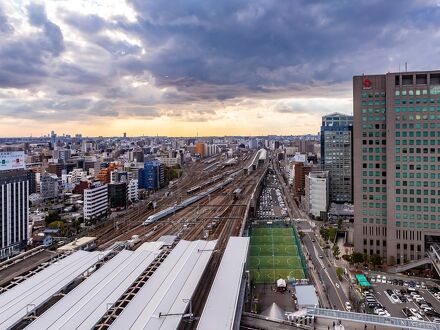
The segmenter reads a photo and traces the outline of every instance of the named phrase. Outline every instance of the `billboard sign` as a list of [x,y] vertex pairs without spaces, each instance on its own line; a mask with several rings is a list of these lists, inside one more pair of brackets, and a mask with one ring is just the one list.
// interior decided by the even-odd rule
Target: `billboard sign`
[[25,160],[24,162],[25,156],[24,151],[8,151],[4,152],[0,152],[0,170],[24,169],[25,169]]

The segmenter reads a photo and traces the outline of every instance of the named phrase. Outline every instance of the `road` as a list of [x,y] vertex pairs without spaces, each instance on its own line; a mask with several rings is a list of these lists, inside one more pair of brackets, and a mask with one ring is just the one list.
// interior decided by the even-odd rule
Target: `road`
[[[296,219],[303,219],[303,221],[296,221],[297,229],[305,234],[302,240],[303,248],[307,254],[313,266],[311,270],[309,266],[310,272],[315,272],[321,281],[321,283],[317,282],[316,284],[322,286],[317,288],[318,292],[323,289],[326,292],[331,308],[341,310],[346,310],[345,305],[349,300],[343,289],[342,284],[337,277],[335,267],[328,258],[319,244],[319,240],[315,233],[318,229],[314,222],[308,218],[308,216],[301,211],[293,200],[292,195],[283,177],[280,172],[279,164],[275,157],[273,157],[273,166],[281,183],[285,197],[289,206],[289,213],[291,218]],[[328,307],[326,303],[322,301],[321,303],[326,307]]]

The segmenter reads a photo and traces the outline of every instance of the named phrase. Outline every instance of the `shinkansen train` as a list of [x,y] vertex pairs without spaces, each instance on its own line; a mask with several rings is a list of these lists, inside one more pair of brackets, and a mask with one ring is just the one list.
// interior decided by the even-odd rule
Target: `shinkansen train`
[[232,182],[234,180],[231,176],[229,178],[213,187],[206,190],[197,195],[191,197],[176,205],[172,207],[169,207],[150,216],[144,221],[144,226],[155,222],[184,208],[200,200],[221,189]]

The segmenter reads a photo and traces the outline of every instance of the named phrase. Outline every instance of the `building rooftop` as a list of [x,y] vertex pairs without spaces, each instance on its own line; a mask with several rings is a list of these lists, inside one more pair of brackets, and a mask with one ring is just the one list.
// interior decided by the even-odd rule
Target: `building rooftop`
[[203,330],[212,329],[220,330],[225,329],[233,329],[233,327],[238,306],[239,294],[242,281],[244,268],[246,261],[250,238],[248,237],[230,237],[208,297],[200,319],[198,325],[197,329]]
[[133,251],[123,250],[110,260],[73,290],[65,296],[29,325],[26,329],[55,329],[69,328],[80,329],[91,329],[102,317],[108,311],[108,305],[116,302],[119,298],[133,283],[151,263],[155,258],[161,246],[154,242],[146,244],[150,244],[149,251],[145,245],[145,249]]
[[11,327],[18,323],[21,319],[49,300],[52,296],[60,291],[76,278],[96,263],[97,263],[104,252],[92,252],[78,251],[53,264],[46,268],[0,295],[0,329],[6,329]]
[[96,240],[96,237],[82,237],[69,243],[58,248],[57,250],[60,251],[76,250],[80,249],[84,246],[93,242]]
[[217,241],[195,241],[191,242],[182,240],[176,246],[170,254],[164,261],[111,325],[109,329],[176,329],[178,326],[187,308],[199,281],[209,261]]
[[312,285],[300,285],[295,287],[296,294],[298,306],[301,308],[306,307],[312,307],[310,306],[318,307],[319,305],[318,299],[315,291],[315,287]]

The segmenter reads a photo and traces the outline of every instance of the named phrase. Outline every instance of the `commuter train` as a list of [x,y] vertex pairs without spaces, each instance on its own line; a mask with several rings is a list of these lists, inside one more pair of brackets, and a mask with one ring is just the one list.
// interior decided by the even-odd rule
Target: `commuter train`
[[172,207],[169,207],[150,216],[145,220],[143,224],[146,225],[153,223],[182,209],[198,201],[219,190],[231,183],[234,179],[230,176],[229,178],[213,187],[197,195],[191,197],[176,205]]

